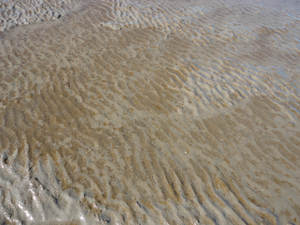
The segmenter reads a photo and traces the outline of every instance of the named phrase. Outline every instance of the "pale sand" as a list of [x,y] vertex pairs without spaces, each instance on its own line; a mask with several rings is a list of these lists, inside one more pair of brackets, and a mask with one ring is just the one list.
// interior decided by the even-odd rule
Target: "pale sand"
[[[61,19],[11,28],[0,33],[0,183],[1,187],[0,224],[227,224],[300,224],[300,42],[300,1],[170,1],[152,2],[144,0],[126,1],[111,1],[69,1],[75,11],[71,12],[63,10]],[[57,5],[65,1],[42,1]]]

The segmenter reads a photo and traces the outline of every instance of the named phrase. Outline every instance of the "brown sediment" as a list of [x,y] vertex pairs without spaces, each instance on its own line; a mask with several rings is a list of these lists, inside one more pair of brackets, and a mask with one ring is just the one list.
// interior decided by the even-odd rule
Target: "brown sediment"
[[[83,5],[80,12],[75,12],[61,20],[17,28],[1,34],[0,57],[0,178],[1,192],[0,219],[1,223],[56,223],[60,221],[77,224],[117,223],[128,224],[270,224],[295,223],[299,222],[299,143],[299,101],[299,67],[296,60],[299,56],[299,44],[296,40],[300,31],[296,18],[283,13],[292,11],[287,7],[282,11],[265,6],[259,6],[249,2],[247,6],[235,1],[230,7],[223,2],[213,5],[198,3],[193,7],[177,2],[172,6],[161,5],[118,1],[98,1]],[[232,25],[239,13],[245,15],[238,25]],[[293,24],[288,26],[284,21],[289,21]]]

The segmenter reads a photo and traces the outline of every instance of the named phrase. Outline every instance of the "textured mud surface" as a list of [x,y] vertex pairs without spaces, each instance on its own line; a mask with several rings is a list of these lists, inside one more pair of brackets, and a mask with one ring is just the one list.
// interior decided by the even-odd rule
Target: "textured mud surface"
[[[6,224],[135,224],[300,224],[300,70],[300,34],[299,1],[222,1],[204,2],[94,1],[80,3],[80,9],[56,20],[45,21],[0,32],[0,222]],[[11,4],[18,1],[6,1]]]

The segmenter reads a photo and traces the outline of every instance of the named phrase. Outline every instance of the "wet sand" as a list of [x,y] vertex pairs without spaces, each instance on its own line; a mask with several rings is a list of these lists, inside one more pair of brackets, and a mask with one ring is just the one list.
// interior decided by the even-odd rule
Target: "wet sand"
[[[236,224],[300,224],[300,42],[300,3],[296,1],[160,1],[152,2],[144,0],[126,1],[69,1],[72,6],[62,11],[59,19],[40,21],[27,25],[6,27],[0,35],[0,224]],[[43,1],[47,4],[60,5],[62,1]]]
[[2,0],[0,3],[0,32],[3,31],[8,30],[11,28],[22,25],[26,25],[38,22],[58,19],[62,16],[64,16],[73,9],[73,10],[78,6],[79,6],[82,1],[80,0]]

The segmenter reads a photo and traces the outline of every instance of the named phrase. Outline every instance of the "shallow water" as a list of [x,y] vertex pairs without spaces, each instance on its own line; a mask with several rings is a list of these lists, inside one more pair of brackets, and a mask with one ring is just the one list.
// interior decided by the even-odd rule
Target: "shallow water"
[[[0,34],[0,183],[1,187],[0,218],[1,224],[164,224],[300,224],[300,64],[300,5],[299,1],[162,1],[43,1],[25,1],[32,9],[43,3],[45,10],[41,15],[57,15],[46,19],[32,19],[33,23],[16,26],[16,21],[4,26]],[[34,12],[23,20],[28,21],[37,16]],[[18,5],[18,1],[5,1],[5,4]],[[6,21],[12,14],[7,13],[2,15]],[[23,13],[14,13],[23,19]],[[69,6],[59,8],[60,3]]]
[[37,22],[57,19],[67,14],[70,10],[76,8],[74,7],[79,6],[82,1],[80,0],[2,0],[0,3],[0,32],[7,30],[13,27],[22,25],[26,25]]

